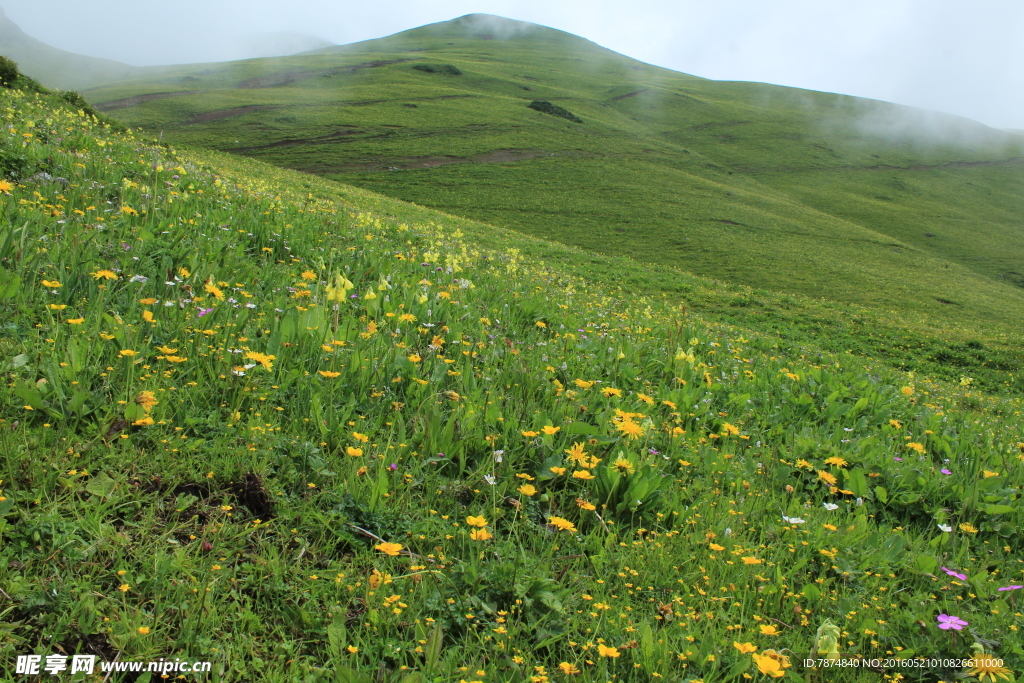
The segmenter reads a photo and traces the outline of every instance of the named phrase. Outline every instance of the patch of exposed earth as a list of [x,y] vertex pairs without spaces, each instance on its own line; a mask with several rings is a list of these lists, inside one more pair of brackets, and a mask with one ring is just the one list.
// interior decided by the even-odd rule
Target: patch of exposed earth
[[540,150],[500,149],[471,156],[439,155],[430,156],[375,158],[365,158],[346,163],[326,164],[312,164],[296,168],[309,173],[322,174],[353,172],[373,172],[426,169],[455,164],[498,163],[512,163],[540,157],[574,157],[587,158],[599,156],[598,154],[575,150],[552,151]]
[[95,104],[94,108],[100,111],[107,111],[134,106],[150,101],[155,100],[173,97],[200,94],[207,91],[177,91],[175,92],[164,92],[139,95]]
[[271,75],[252,78],[239,82],[236,87],[243,89],[251,89],[277,87],[290,84],[298,81],[320,76],[328,76],[338,74],[350,73],[360,70],[404,62],[415,61],[412,57],[392,60],[381,60],[366,62],[354,65],[309,71],[289,71]]
[[246,114],[256,111],[276,109],[280,107],[265,105],[248,105],[234,108],[210,112],[199,114],[186,121],[187,124],[203,123]]

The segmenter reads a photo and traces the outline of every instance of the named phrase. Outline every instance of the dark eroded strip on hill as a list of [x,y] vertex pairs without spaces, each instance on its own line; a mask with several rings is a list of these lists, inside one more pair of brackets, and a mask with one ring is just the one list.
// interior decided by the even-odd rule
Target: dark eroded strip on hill
[[610,101],[617,101],[636,96],[648,91],[650,88],[641,88],[639,90],[611,98]]
[[245,106],[199,114],[185,122],[189,124],[208,122],[246,114],[256,111],[277,109],[281,107],[266,105],[250,105]]
[[368,172],[425,169],[454,164],[479,163],[511,163],[539,157],[571,156],[578,157],[595,157],[600,155],[576,150],[551,151],[537,150],[501,149],[468,157],[462,157],[451,155],[365,159],[356,162],[337,164],[316,164],[291,166],[297,170],[319,175],[350,172]]
[[252,78],[239,82],[236,87],[243,89],[251,89],[276,87],[319,76],[326,76],[354,72],[358,70],[383,66],[415,60],[412,57],[392,60],[381,60],[366,62],[354,65],[319,70],[305,71],[289,71],[271,75]]
[[172,97],[200,94],[207,91],[178,91],[176,92],[164,92],[139,95],[126,98],[99,103],[93,105],[98,111],[107,111],[134,106],[150,101]]

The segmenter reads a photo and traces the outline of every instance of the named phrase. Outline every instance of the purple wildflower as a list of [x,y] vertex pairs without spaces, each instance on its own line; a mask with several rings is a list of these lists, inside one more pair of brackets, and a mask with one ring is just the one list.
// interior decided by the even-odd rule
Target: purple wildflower
[[893,458],[895,461],[902,462],[903,460],[902,458],[893,456],[895,457]]
[[394,472],[397,468],[398,467],[396,463],[391,463],[389,466],[390,471]]
[[941,473],[945,475],[949,475],[953,473],[948,469],[946,468],[942,468],[940,471]]
[[967,580],[967,576],[965,574],[959,573],[944,566],[940,568],[946,573],[951,576],[955,577],[960,580],[963,581]]
[[962,630],[964,626],[968,626],[968,622],[957,617],[944,614],[940,614],[937,618],[939,628],[943,630]]
[[1024,588],[1024,585],[1009,585],[1011,586],[1001,587],[996,590],[1000,591],[1004,591],[1015,590]]
[[200,307],[198,311],[198,317],[202,317],[211,312],[215,309],[211,308],[205,308]]

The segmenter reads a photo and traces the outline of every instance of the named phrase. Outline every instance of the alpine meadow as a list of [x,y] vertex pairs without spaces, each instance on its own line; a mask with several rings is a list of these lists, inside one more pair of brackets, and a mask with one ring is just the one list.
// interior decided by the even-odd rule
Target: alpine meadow
[[[1023,668],[1024,438],[1021,325],[1024,321],[1024,136],[952,116],[835,94],[698,78],[639,62],[562,31],[486,15],[471,15],[374,40],[277,58],[156,68],[84,61],[28,37],[3,16],[0,23],[0,305],[0,660],[9,680],[367,683],[714,683],[785,680],[807,683],[1017,681]],[[80,654],[107,663],[209,661],[205,674],[60,666]]]

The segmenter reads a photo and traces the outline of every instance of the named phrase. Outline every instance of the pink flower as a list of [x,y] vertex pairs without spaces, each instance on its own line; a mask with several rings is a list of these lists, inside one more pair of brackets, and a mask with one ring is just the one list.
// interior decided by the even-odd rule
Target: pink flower
[[961,630],[968,625],[968,622],[957,617],[944,614],[940,614],[937,618],[939,628],[943,630]]
[[1000,591],[1006,591],[1020,589],[1024,588],[1024,585],[1009,585],[1011,586],[1001,587],[996,590]]
[[967,576],[965,574],[959,573],[948,568],[944,566],[940,568],[946,573],[951,576],[955,577],[960,580],[963,581],[967,580]]

